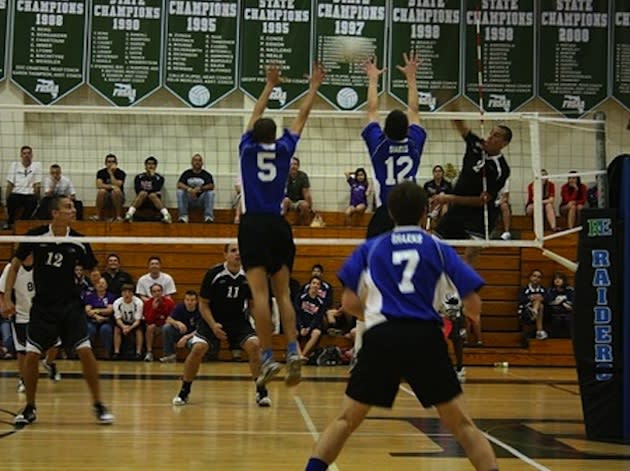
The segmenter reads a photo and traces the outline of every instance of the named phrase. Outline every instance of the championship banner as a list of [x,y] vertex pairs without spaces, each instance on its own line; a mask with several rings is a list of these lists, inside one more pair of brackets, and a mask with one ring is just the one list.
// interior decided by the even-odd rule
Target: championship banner
[[437,111],[459,95],[461,87],[460,60],[459,56],[460,34],[461,0],[445,0],[437,3],[431,8],[409,6],[412,2],[405,0],[393,0],[392,10],[389,16],[390,54],[390,67],[391,71],[388,75],[387,85],[388,93],[403,104],[407,105],[407,85],[404,76],[394,70],[396,64],[403,64],[403,53],[414,51],[419,55],[421,62],[417,75],[420,111]]
[[89,31],[90,39],[89,66],[89,85],[113,105],[124,107],[136,105],[160,87],[161,81],[160,59],[162,55],[162,0],[142,0],[142,2],[131,2],[127,0],[92,0],[92,11]]
[[238,0],[217,2],[209,0],[166,0],[166,20],[165,59],[163,63],[165,83],[165,87],[189,106],[199,108],[208,107],[227,95],[236,88],[237,72],[237,54],[238,22],[240,7]]
[[575,277],[575,301],[573,342],[587,438],[594,440],[616,440],[621,438],[623,421],[623,343],[623,288],[621,284],[623,273],[621,242],[623,238],[623,226],[617,223],[616,211],[609,209],[592,209],[584,208],[581,213],[583,229],[580,233],[578,252],[579,267]]
[[612,70],[611,74],[613,86],[612,87],[612,96],[627,109],[630,110],[630,3],[626,0],[614,0],[612,22]]
[[541,11],[539,17],[539,25],[540,35],[538,61],[538,96],[558,111],[568,116],[581,116],[607,98],[608,72],[608,24],[609,0],[585,1],[573,1],[541,0]]
[[479,91],[477,45],[477,21],[480,24],[481,61],[484,105],[485,111],[496,112],[513,112],[535,97],[535,74],[534,69],[535,45],[535,13],[534,0],[481,2],[477,0],[466,0],[464,16],[466,28],[465,43],[465,96],[475,104],[479,104]]
[[8,4],[7,0],[0,0],[0,82],[6,78],[6,60],[7,52],[6,48],[8,35]]
[[85,44],[86,0],[52,0],[43,2],[31,1],[16,1],[13,16],[13,41],[11,79],[16,85],[32,98],[41,104],[52,104],[85,82],[84,60]]
[[[364,0],[360,3],[353,0],[316,0],[315,5],[315,56],[327,71],[327,76],[318,93],[335,108],[343,110],[355,110],[367,101],[367,80],[362,64],[369,56],[377,57],[379,68],[385,67],[385,50],[387,9],[385,0]],[[402,56],[391,59],[397,63],[402,62]],[[383,76],[378,88],[382,91],[384,84]]]
[[253,99],[257,99],[266,84],[266,67],[271,64],[275,64],[281,69],[284,80],[282,84],[274,89],[270,97],[268,107],[272,109],[283,109],[307,92],[309,80],[304,76],[310,74],[311,62],[310,49],[312,8],[310,0],[276,1],[243,0],[243,9],[241,19],[239,62],[239,88]]

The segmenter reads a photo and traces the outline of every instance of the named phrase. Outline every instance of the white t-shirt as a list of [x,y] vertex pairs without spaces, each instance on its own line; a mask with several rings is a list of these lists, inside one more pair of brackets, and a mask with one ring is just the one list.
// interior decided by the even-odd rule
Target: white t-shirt
[[7,181],[14,184],[13,193],[28,195],[34,194],[34,184],[42,182],[42,170],[40,162],[31,162],[30,166],[24,167],[21,162],[11,162],[7,175]]
[[151,297],[150,287],[155,284],[158,284],[162,286],[164,295],[172,295],[176,293],[176,287],[173,278],[169,275],[167,273],[161,272],[157,278],[152,278],[150,274],[148,273],[140,277],[137,283],[136,294]]
[[123,297],[116,299],[113,304],[113,310],[115,319],[121,319],[124,324],[131,325],[136,320],[141,320],[143,316],[143,303],[141,299],[133,295],[131,303],[126,303]]
[[[22,265],[18,271],[14,286],[16,312],[15,317],[15,322],[19,324],[24,324],[29,323],[32,300],[35,294],[35,288],[33,280],[33,269],[26,270]],[[9,297],[12,293],[6,293],[6,282],[11,264],[9,262],[5,267],[0,277],[0,292]]]
[[55,183],[49,175],[44,180],[44,193],[52,192],[53,195],[71,196],[76,194],[76,192],[72,182],[67,176],[61,175],[59,181]]

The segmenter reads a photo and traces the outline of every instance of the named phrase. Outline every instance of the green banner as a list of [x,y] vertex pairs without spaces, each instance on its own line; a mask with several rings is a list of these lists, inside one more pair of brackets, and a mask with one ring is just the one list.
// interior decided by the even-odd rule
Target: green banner
[[613,38],[612,73],[613,87],[612,94],[626,109],[630,109],[630,3],[626,0],[615,0],[613,16]]
[[[362,67],[362,62],[372,55],[378,57],[379,67],[382,67],[386,56],[385,51],[387,9],[385,0],[363,0],[359,2],[352,0],[316,0],[315,5],[315,56],[327,71],[327,76],[318,93],[333,106],[343,110],[353,110],[365,103],[367,96],[367,79]],[[379,84],[379,89],[383,91],[384,77]]]
[[280,67],[285,81],[271,93],[268,107],[274,109],[284,108],[304,94],[308,88],[308,79],[304,77],[311,69],[310,45],[312,12],[310,0],[245,0],[241,18],[239,84],[241,90],[255,99],[259,96],[265,85],[266,65],[274,64]]
[[[516,110],[534,97],[535,91],[534,53],[535,33],[534,25],[535,21],[534,0],[504,1],[500,0],[492,1],[466,0],[465,5],[466,40],[465,53],[465,96],[475,103],[479,105],[480,82],[479,84],[477,39],[481,45],[481,75],[484,109],[493,112],[508,112]],[[479,36],[476,34],[479,25]]]
[[118,106],[134,106],[155,91],[161,85],[161,73],[160,60],[162,56],[161,47],[162,14],[163,8],[162,0],[92,0],[92,12],[90,28],[89,84],[108,101]]
[[608,0],[587,1],[549,0],[541,0],[541,8],[539,21],[540,37],[538,60],[538,95],[555,109],[569,116],[582,115],[607,98],[608,70],[608,18],[609,4]]
[[11,80],[28,95],[41,104],[52,104],[85,82],[85,72],[84,68],[86,7],[85,0],[19,1],[14,2],[15,8],[13,14],[13,40]]
[[236,63],[238,30],[239,0],[217,2],[209,0],[166,0],[166,32],[164,70],[165,87],[191,107],[203,108],[212,105],[236,88]]
[[403,104],[407,104],[407,84],[403,75],[394,70],[397,64],[403,64],[403,52],[416,51],[422,60],[417,75],[420,109],[424,111],[436,111],[448,102],[458,96],[461,87],[459,55],[461,0],[448,0],[432,3],[430,7],[421,7],[419,2],[411,2],[407,0],[393,0],[392,10],[390,16],[390,59],[391,63],[388,84],[388,90],[391,95]]
[[0,0],[0,81],[4,80],[6,76],[6,48],[8,32],[8,9],[7,0]]

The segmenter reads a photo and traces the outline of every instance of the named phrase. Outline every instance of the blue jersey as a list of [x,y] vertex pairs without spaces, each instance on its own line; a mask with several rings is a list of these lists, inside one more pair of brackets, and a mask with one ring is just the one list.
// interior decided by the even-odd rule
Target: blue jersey
[[399,226],[392,231],[367,241],[359,247],[355,251],[339,270],[338,277],[344,286],[357,294],[365,302],[365,323],[368,328],[392,318],[409,318],[442,323],[438,310],[448,284],[452,283],[462,298],[483,286],[484,281],[473,269],[462,261],[453,248],[449,247],[416,226]]
[[426,131],[418,125],[413,124],[408,127],[408,137],[400,141],[391,140],[385,135],[378,122],[370,122],[362,132],[362,136],[367,146],[373,167],[376,202],[377,207],[387,203],[387,198],[390,191],[395,185],[406,180],[415,181],[420,163],[421,156],[426,138]]
[[239,147],[240,169],[242,188],[242,213],[281,215],[281,206],[284,198],[291,158],[294,154],[300,135],[290,133],[288,129],[285,129],[283,135],[272,144],[265,144],[256,142],[251,131],[246,132],[242,137]]

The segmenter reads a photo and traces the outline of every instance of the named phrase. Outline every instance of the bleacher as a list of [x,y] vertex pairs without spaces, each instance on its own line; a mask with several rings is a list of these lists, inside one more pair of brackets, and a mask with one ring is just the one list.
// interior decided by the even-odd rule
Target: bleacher
[[[506,361],[514,365],[559,366],[574,365],[570,341],[565,339],[531,340],[524,345],[516,314],[516,301],[520,287],[527,283],[529,273],[534,267],[543,270],[546,286],[553,272],[564,268],[542,256],[539,250],[528,248],[490,248],[484,250],[478,259],[477,268],[487,282],[481,293],[484,302],[483,317],[484,347],[465,349],[465,363],[483,365]],[[195,245],[183,244],[155,245],[133,244],[92,244],[96,255],[102,266],[108,253],[115,252],[121,256],[122,268],[132,274],[136,279],[147,271],[147,257],[158,254],[162,260],[163,270],[174,277],[178,290],[177,301],[187,289],[198,290],[203,276],[209,267],[223,260],[223,246],[219,244]],[[191,213],[191,223],[166,225],[161,223],[137,222],[131,224],[84,221],[77,221],[74,228],[85,235],[100,236],[153,237],[237,237],[237,226],[232,224],[233,212],[229,210],[215,210],[215,224],[200,224],[200,214]],[[302,283],[308,281],[312,264],[321,263],[325,268],[324,278],[335,288],[335,302],[339,300],[341,289],[334,273],[354,247],[344,245],[298,245],[293,276]],[[294,227],[294,238],[363,238],[370,213],[354,220],[355,227],[344,227],[343,213],[322,213],[326,228]],[[548,248],[572,260],[576,260],[577,234],[549,241]],[[521,238],[532,239],[531,219],[524,216],[514,216],[512,223],[513,233]],[[24,234],[30,227],[43,223],[40,221],[17,221],[15,234]],[[0,244],[0,257],[7,261],[12,251],[10,244]],[[282,338],[276,338],[273,346],[280,353],[284,346]],[[338,338],[325,338],[321,343],[344,343]],[[89,207],[84,209],[87,217],[95,211]],[[230,355],[223,351],[221,358]],[[1,235],[10,235],[5,230]]]

